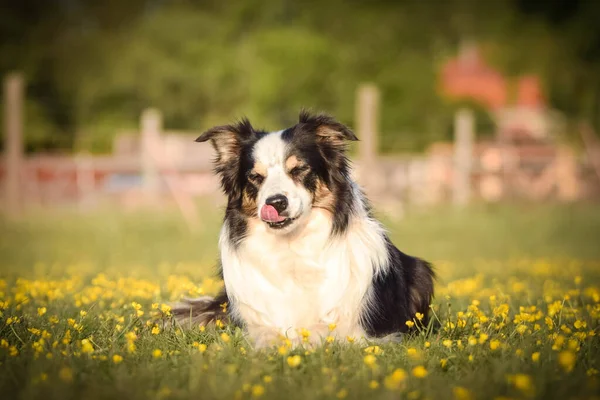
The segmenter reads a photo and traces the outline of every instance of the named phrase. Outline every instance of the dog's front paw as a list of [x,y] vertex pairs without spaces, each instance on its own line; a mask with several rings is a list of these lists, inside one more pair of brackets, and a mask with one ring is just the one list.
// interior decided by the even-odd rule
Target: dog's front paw
[[256,350],[263,349],[272,347],[278,344],[281,340],[281,334],[275,329],[270,327],[256,326],[248,326],[247,329],[249,338],[253,345]]

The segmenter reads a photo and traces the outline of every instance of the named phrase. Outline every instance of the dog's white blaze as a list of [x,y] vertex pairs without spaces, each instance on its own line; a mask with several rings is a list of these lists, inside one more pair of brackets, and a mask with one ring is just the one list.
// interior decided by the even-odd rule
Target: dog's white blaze
[[[257,201],[258,207],[258,211],[264,205],[267,198],[278,194],[282,194],[286,196],[288,200],[288,207],[289,217],[296,218],[305,214],[310,207],[311,199],[310,193],[301,185],[297,185],[287,173],[285,164],[288,152],[287,144],[281,137],[283,131],[270,133],[259,140],[254,147],[253,154],[254,160],[261,163],[266,169],[267,173],[266,178],[259,190]],[[286,233],[291,229],[284,229],[281,233]]]
[[321,209],[309,209],[304,223],[300,224],[288,235],[274,234],[267,225],[259,221],[250,223],[248,234],[236,250],[231,245],[226,225],[221,231],[220,242],[221,259],[226,290],[232,301],[231,312],[247,324],[248,333],[258,346],[269,345],[280,333],[298,341],[298,329],[305,328],[312,332],[310,339],[319,342],[321,338],[328,335],[328,324],[333,323],[337,325],[334,335],[360,337],[366,335],[359,323],[362,309],[371,305],[369,289],[374,275],[387,268],[389,261],[383,228],[377,221],[369,217],[362,204],[360,191],[355,187],[354,198],[356,209],[346,233],[339,237],[331,238],[332,215]]

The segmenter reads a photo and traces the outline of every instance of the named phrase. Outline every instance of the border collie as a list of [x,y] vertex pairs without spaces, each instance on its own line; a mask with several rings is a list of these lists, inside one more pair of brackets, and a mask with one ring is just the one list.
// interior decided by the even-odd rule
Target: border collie
[[[173,313],[177,321],[205,325],[219,318],[243,327],[257,348],[271,346],[277,338],[286,337],[296,345],[308,340],[306,330],[310,331],[309,342],[316,345],[327,335],[372,340],[408,331],[407,320],[425,325],[433,291],[433,271],[427,262],[404,254],[395,247],[380,224],[373,216],[365,195],[351,177],[349,161],[346,154],[346,142],[358,140],[351,130],[327,115],[313,115],[303,110],[297,124],[285,130],[270,132],[254,129],[246,118],[235,124],[215,127],[203,133],[196,142],[210,141],[216,152],[215,169],[228,200],[219,242],[221,271],[225,289],[217,296],[186,300],[174,306]],[[335,324],[335,331],[329,332],[330,324]]]

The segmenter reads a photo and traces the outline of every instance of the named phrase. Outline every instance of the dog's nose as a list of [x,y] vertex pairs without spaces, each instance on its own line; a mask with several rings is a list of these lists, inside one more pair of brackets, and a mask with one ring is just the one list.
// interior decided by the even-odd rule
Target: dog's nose
[[277,211],[279,213],[281,213],[287,208],[288,204],[288,200],[286,196],[279,194],[266,198],[265,204],[273,206]]

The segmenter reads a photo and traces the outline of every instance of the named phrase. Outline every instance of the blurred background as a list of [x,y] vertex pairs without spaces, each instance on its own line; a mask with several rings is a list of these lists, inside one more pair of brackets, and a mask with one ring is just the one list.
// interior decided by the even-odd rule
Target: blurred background
[[496,204],[590,204],[600,199],[600,26],[600,2],[579,0],[326,1],[257,0],[239,1],[192,1],[2,0],[0,7],[0,75],[3,81],[1,191],[5,216],[49,210],[174,210],[191,232],[208,223],[205,206],[224,202],[210,167],[212,148],[192,141],[205,129],[247,115],[256,127],[275,131],[294,124],[301,107],[327,112],[354,128],[362,142],[351,149],[358,179],[366,188],[379,211],[391,220],[405,217],[407,209]]

